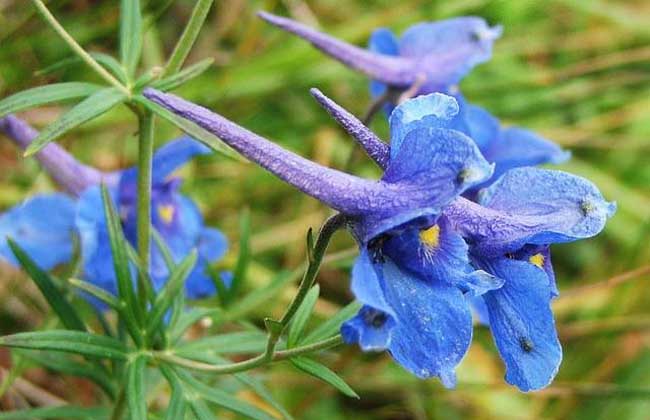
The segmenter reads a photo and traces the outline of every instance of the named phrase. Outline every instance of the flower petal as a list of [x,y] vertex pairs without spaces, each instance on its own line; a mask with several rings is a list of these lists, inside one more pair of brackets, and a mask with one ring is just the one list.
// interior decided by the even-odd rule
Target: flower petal
[[571,156],[570,152],[564,151],[556,144],[539,136],[531,131],[516,127],[501,130],[497,140],[492,142],[488,148],[484,151],[484,155],[487,160],[496,164],[495,173],[492,179],[496,179],[509,170],[518,167],[532,166],[549,163],[558,164],[568,160]]
[[486,269],[505,280],[503,288],[486,293],[483,297],[487,306],[490,326],[496,346],[507,367],[505,378],[508,383],[515,385],[522,391],[538,390],[547,386],[557,374],[562,358],[562,350],[558,339],[550,306],[550,288],[545,273],[530,263],[506,258],[482,261]]
[[197,155],[202,155],[212,153],[208,147],[188,136],[184,136],[180,138],[169,142],[157,150],[154,155],[152,165],[152,177],[154,182],[163,182],[165,178],[178,168]]
[[222,258],[225,254],[228,248],[228,241],[225,235],[219,230],[212,228],[204,228],[199,236],[198,247],[199,255],[204,258],[209,262],[213,262]]
[[44,270],[48,270],[59,264],[67,262],[71,259],[73,251],[73,244],[75,209],[76,204],[72,199],[62,194],[54,193],[35,196],[16,206],[0,216],[0,255],[13,265],[19,266],[6,241],[7,236],[11,238]]
[[460,17],[436,22],[421,23],[412,26],[403,33],[399,45],[400,55],[417,60],[419,69],[426,72],[428,77],[426,87],[422,90],[428,92],[443,91],[450,85],[457,84],[474,66],[489,60],[492,54],[492,47],[495,40],[500,37],[502,30],[500,26],[490,28],[482,18],[474,17]]
[[457,288],[438,281],[427,281],[411,275],[400,269],[388,259],[383,265],[383,274],[385,281],[384,290],[386,299],[394,310],[396,323],[392,333],[392,339],[389,346],[390,353],[398,363],[417,376],[423,378],[439,376],[446,387],[453,387],[455,383],[454,369],[464,356],[470,344],[472,335],[472,320],[470,311],[461,291]]

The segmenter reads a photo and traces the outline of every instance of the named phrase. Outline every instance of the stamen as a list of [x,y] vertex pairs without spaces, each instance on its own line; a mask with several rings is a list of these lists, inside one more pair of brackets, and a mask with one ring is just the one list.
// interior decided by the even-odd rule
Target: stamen
[[158,214],[162,221],[167,224],[170,224],[173,220],[175,209],[173,205],[159,205],[157,211],[158,209]]
[[545,261],[545,257],[540,253],[538,253],[533,255],[529,258],[529,262],[534,265],[542,269]]
[[437,248],[439,245],[440,229],[439,225],[436,224],[425,230],[421,230],[419,234],[420,241],[426,246],[430,248]]

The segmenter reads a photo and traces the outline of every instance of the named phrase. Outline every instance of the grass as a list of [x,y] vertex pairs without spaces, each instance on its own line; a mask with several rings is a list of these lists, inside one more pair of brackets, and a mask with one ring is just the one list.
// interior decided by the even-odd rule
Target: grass
[[[486,329],[477,329],[472,349],[459,368],[459,389],[447,392],[435,380],[421,381],[411,377],[384,355],[365,355],[349,347],[327,361],[363,397],[360,401],[344,398],[334,390],[281,364],[273,367],[265,378],[280,401],[298,418],[331,419],[536,418],[647,418],[650,402],[650,300],[647,263],[650,259],[650,125],[647,120],[650,101],[650,6],[643,1],[495,1],[467,0],[452,2],[407,0],[402,2],[348,0],[344,3],[335,0],[219,2],[188,61],[214,56],[217,66],[178,92],[299,153],[333,167],[342,167],[351,143],[309,96],[308,88],[316,86],[356,114],[362,114],[369,101],[365,78],[324,57],[306,44],[267,25],[253,15],[258,8],[317,23],[323,29],[350,42],[364,44],[373,28],[385,25],[399,32],[415,22],[472,13],[505,26],[504,37],[496,43],[493,60],[479,67],[460,85],[468,99],[486,107],[507,123],[532,128],[572,150],[574,158],[560,168],[591,178],[609,199],[618,201],[619,211],[599,238],[553,247],[553,257],[562,296],[555,302],[556,318],[566,354],[556,382],[541,393],[521,394],[503,383],[503,368]],[[218,157],[207,157],[184,170],[185,192],[198,201],[208,223],[225,231],[234,245],[238,242],[238,219],[241,208],[251,208],[253,263],[246,288],[253,289],[271,281],[273,273],[298,266],[304,259],[304,235],[309,226],[317,227],[330,211],[255,167]],[[70,55],[67,49],[39,20],[27,2],[10,0],[0,3],[0,97],[51,81],[90,80],[94,78],[81,64],[44,75],[37,72]],[[133,164],[137,147],[133,120],[125,110],[116,110],[68,135],[61,143],[86,162],[107,170]],[[73,0],[48,2],[57,16],[83,46],[93,51],[115,51],[118,14],[116,2]],[[0,274],[0,328],[3,334],[41,324],[47,315],[23,276],[3,265]],[[0,208],[7,208],[31,194],[53,188],[33,161],[24,161],[7,141],[0,143]],[[161,64],[189,15],[192,1],[176,1],[160,18],[157,26],[147,34],[145,65]],[[351,299],[348,290],[348,263],[329,266],[321,273],[322,298],[315,308],[322,320]],[[88,403],[92,396],[70,391],[71,378],[55,380],[38,372],[28,377],[36,384],[73,403]],[[21,114],[38,127],[51,122],[65,107],[47,107]],[[287,285],[272,305],[263,305],[253,313],[256,323],[265,315],[280,313],[293,286]],[[161,121],[155,130],[158,145],[179,133]],[[362,163],[353,168],[357,174],[377,175],[371,164]],[[334,250],[344,250],[353,244],[342,234],[336,238]],[[387,132],[386,122],[378,120],[372,128],[385,137]],[[233,267],[237,251],[233,249],[224,265]]]

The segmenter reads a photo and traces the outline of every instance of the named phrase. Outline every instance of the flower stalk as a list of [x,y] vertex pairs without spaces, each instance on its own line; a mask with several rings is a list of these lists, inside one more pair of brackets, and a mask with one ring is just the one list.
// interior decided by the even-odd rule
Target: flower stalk
[[[151,227],[152,214],[151,207],[152,183],[152,168],[154,133],[154,119],[153,114],[149,111],[145,110],[142,114],[138,116],[139,132],[138,175],[137,186],[138,190],[137,207],[137,243],[138,255],[144,268],[150,267]],[[143,313],[146,312],[146,306],[151,285],[147,284],[148,281],[143,274],[138,274],[138,300],[143,309]]]

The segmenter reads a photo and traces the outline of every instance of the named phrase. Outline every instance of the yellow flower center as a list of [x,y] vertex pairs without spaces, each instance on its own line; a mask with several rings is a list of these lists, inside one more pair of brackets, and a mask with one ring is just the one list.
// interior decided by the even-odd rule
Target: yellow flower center
[[164,223],[169,224],[172,222],[175,210],[173,206],[171,205],[159,205],[157,211],[158,209],[158,214],[160,218]]
[[534,265],[540,268],[543,268],[543,263],[544,265],[545,260],[544,256],[540,253],[538,253],[533,255],[529,258],[529,262]]
[[428,247],[433,248],[437,248],[439,245],[440,227],[436,224],[425,230],[420,230],[419,237],[421,242]]

